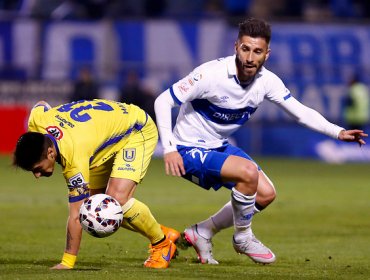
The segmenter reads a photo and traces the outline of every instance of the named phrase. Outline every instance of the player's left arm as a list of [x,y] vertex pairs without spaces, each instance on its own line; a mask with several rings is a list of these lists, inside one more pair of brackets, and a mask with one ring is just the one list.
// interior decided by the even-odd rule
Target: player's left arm
[[306,106],[301,103],[293,97],[291,97],[286,100],[280,104],[286,112],[292,116],[296,121],[305,126],[311,129],[327,135],[334,138],[338,139],[342,141],[351,142],[356,142],[362,145],[366,144],[363,138],[369,136],[361,130],[346,130],[343,128],[330,122],[325,118],[318,112],[313,109]]

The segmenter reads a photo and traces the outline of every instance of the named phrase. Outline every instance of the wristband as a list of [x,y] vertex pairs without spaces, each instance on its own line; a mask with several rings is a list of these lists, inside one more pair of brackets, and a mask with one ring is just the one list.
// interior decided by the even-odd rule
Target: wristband
[[70,254],[66,252],[63,255],[63,257],[61,263],[62,264],[67,267],[69,268],[73,268],[76,261],[77,256]]

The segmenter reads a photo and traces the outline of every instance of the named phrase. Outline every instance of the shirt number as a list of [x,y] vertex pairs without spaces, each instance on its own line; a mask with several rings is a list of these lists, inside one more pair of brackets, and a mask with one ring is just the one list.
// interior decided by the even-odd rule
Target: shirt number
[[60,112],[70,112],[70,117],[74,120],[78,122],[85,122],[91,119],[91,117],[88,113],[84,112],[90,110],[113,111],[114,110],[111,106],[105,103],[100,101],[98,102],[94,105],[92,102],[86,105],[80,105],[80,103],[86,102],[83,100],[80,101],[74,102],[63,105],[57,109]]

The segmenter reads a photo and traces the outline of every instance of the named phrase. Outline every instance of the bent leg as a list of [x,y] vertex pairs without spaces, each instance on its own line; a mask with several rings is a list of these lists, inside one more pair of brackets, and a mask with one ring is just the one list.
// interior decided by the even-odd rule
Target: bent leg
[[[229,201],[214,214],[207,219],[198,223],[197,224],[197,228],[200,235],[207,239],[211,239],[215,234],[222,230],[230,227],[234,225],[233,217],[233,213],[231,203],[231,201]],[[259,175],[256,200],[255,206],[254,213],[257,213],[261,211],[265,208],[271,203],[272,203],[276,196],[276,192],[274,186],[272,182],[262,170],[259,170]]]
[[231,155],[227,158],[222,167],[221,172],[222,179],[226,182],[235,182],[236,184],[231,193],[231,202],[233,213],[235,233],[234,238],[236,242],[241,242],[247,239],[252,235],[251,228],[251,223],[254,211],[255,201],[258,183],[258,178],[259,174],[257,165],[251,161],[241,157]]
[[106,193],[117,199],[122,206],[124,219],[122,225],[124,227],[130,230],[138,232],[146,237],[150,240],[151,244],[155,244],[161,241],[164,237],[162,230],[159,223],[155,219],[152,214],[149,208],[143,203],[138,200],[133,198],[134,193],[136,188],[137,183],[129,179],[115,178],[110,178],[107,189]]
[[256,200],[255,207],[255,212],[259,212],[261,211],[274,201],[276,197],[276,191],[273,183],[272,182],[265,173],[261,170],[259,170],[259,176],[258,183]]

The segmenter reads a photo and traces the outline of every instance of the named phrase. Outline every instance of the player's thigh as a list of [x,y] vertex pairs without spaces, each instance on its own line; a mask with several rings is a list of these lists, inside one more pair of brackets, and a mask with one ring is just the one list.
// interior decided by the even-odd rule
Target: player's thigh
[[104,189],[107,187],[110,176],[112,169],[114,158],[111,158],[103,164],[90,170],[89,184],[90,194],[90,195],[97,193],[102,189]]
[[248,159],[239,156],[229,155],[225,161],[221,169],[221,176],[224,181],[231,181],[235,182],[246,181],[257,181],[259,176],[258,167],[256,163]]
[[109,181],[106,193],[107,194],[113,197],[118,200],[118,202],[122,205],[126,204],[126,203],[129,199],[133,197],[137,184],[137,183],[130,179],[119,178],[115,178],[111,177]]
[[144,177],[147,171],[149,165],[156,146],[158,140],[158,136],[156,128],[153,122],[151,121],[150,125],[145,125],[143,129],[132,134],[129,138],[123,149],[119,151],[116,155],[113,163],[112,170],[110,177],[115,178],[129,179],[137,183],[140,183]]

